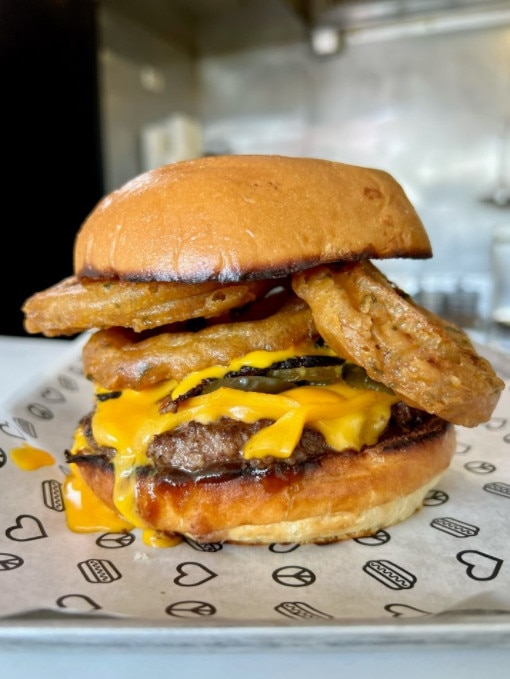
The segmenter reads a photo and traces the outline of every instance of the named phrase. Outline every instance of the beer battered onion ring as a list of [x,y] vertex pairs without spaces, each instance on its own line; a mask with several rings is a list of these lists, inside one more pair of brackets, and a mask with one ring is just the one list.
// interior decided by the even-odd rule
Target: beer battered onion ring
[[258,320],[216,324],[196,332],[163,332],[147,337],[140,337],[126,329],[116,328],[98,331],[91,336],[83,350],[83,362],[86,375],[106,388],[114,390],[128,388],[141,390],[168,379],[182,380],[190,371],[202,369],[214,364],[226,364],[233,359],[255,350],[264,349],[269,351],[286,349],[293,344],[318,337],[308,305],[293,295],[278,311],[265,318]]
[[368,260],[331,266],[320,266],[294,275],[292,284],[295,292],[310,305],[317,330],[336,353],[364,367],[370,377],[388,386],[407,403],[456,424],[472,427],[489,419],[504,386],[487,361],[476,353],[467,335],[459,328],[443,320],[421,307],[399,290]]
[[88,329],[118,326],[127,327],[139,332],[163,325],[199,317],[208,318],[215,317],[235,307],[239,307],[251,302],[267,292],[271,285],[269,281],[256,281],[222,285],[215,282],[207,282],[190,284],[170,282],[137,282],[113,280],[79,280],[75,277],[68,277],[59,283],[28,298],[23,308],[26,317],[25,324],[26,330],[31,333],[42,333],[48,337],[76,334]]

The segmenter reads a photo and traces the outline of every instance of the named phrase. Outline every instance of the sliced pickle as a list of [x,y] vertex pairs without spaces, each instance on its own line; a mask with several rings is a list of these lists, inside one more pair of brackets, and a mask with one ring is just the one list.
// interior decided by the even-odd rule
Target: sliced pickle
[[275,394],[292,388],[296,386],[311,385],[317,386],[335,383],[342,379],[342,368],[345,360],[335,356],[312,355],[310,356],[300,356],[277,362],[266,368],[261,369],[251,366],[244,366],[236,372],[230,372],[219,378],[207,378],[185,393],[181,394],[174,400],[169,397],[163,400],[160,405],[162,412],[169,411],[188,398],[212,392],[221,387],[264,393]]
[[315,366],[308,368],[304,367],[288,368],[274,370],[268,369],[264,375],[242,375],[226,376],[212,381],[204,385],[201,393],[209,393],[221,387],[227,387],[240,390],[267,393],[279,393],[298,385],[322,385],[334,383],[341,379],[342,366]]
[[363,367],[357,365],[352,363],[347,362],[343,365],[342,374],[343,380],[350,386],[354,388],[374,390],[392,394],[394,392],[385,385],[370,378]]
[[302,382],[315,385],[330,384],[335,382],[342,378],[342,365],[330,365],[328,366],[298,367],[292,368],[269,370],[267,375],[291,383]]
[[236,377],[226,377],[217,379],[210,382],[203,387],[202,394],[210,393],[221,387],[226,387],[240,390],[276,394],[288,389],[293,385],[279,379],[266,376],[238,376]]

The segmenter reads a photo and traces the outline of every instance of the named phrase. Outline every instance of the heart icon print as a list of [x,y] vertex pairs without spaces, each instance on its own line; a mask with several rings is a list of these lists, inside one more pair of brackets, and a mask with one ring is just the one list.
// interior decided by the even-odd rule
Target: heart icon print
[[502,559],[486,554],[476,550],[465,550],[457,554],[457,560],[466,566],[466,573],[471,579],[479,581],[487,581],[496,578],[503,563]]
[[415,616],[430,615],[430,613],[421,609],[415,607],[407,604],[403,604],[393,603],[394,604],[389,604],[383,607],[394,617],[408,617]]
[[48,537],[48,536],[40,520],[31,515],[24,514],[17,517],[15,525],[7,529],[5,533],[9,539],[21,542],[35,540]]
[[67,608],[75,610],[88,611],[97,610],[101,609],[101,606],[88,596],[80,594],[70,594],[59,597],[56,601],[56,603],[59,608]]
[[187,587],[193,587],[203,584],[217,576],[217,574],[202,564],[195,562],[185,562],[178,565],[176,570],[180,574],[174,580],[175,584]]

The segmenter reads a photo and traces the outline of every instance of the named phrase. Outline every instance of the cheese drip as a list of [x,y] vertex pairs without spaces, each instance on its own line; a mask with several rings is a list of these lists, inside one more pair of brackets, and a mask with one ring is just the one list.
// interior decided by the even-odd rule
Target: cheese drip
[[243,391],[226,387],[188,399],[179,404],[177,412],[160,414],[159,407],[161,400],[171,394],[173,399],[209,377],[220,378],[230,371],[237,371],[243,366],[266,368],[278,361],[306,354],[332,355],[331,350],[310,345],[277,352],[257,351],[237,359],[227,366],[214,366],[191,374],[180,383],[169,381],[142,391],[124,389],[117,398],[100,398],[109,392],[99,387],[97,393],[99,397],[92,424],[95,439],[100,446],[114,447],[117,451],[114,460],[115,475],[114,502],[121,515],[138,527],[145,528],[137,515],[135,494],[136,468],[153,464],[146,456],[148,446],[153,437],[192,421],[207,424],[226,417],[249,423],[264,419],[271,419],[274,423],[262,429],[249,439],[243,451],[245,459],[260,458],[270,455],[279,458],[289,458],[300,439],[304,428],[311,427],[321,432],[330,448],[340,451],[348,448],[359,450],[365,445],[374,445],[389,422],[391,405],[398,400],[394,395],[379,391],[352,387],[343,382],[322,386],[302,386],[291,388],[278,394]]

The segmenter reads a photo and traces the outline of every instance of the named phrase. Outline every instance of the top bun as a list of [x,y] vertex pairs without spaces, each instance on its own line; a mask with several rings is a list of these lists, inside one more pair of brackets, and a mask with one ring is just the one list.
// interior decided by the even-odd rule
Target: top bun
[[77,277],[108,278],[137,281],[171,281],[198,282],[208,280],[231,282],[246,278],[276,277],[319,264],[342,260],[373,259],[402,257],[423,258],[432,256],[430,242],[421,221],[400,185],[386,172],[323,160],[265,155],[229,155],[203,158],[166,165],[138,176],[103,199],[84,222],[77,236],[74,257],[74,267]]

